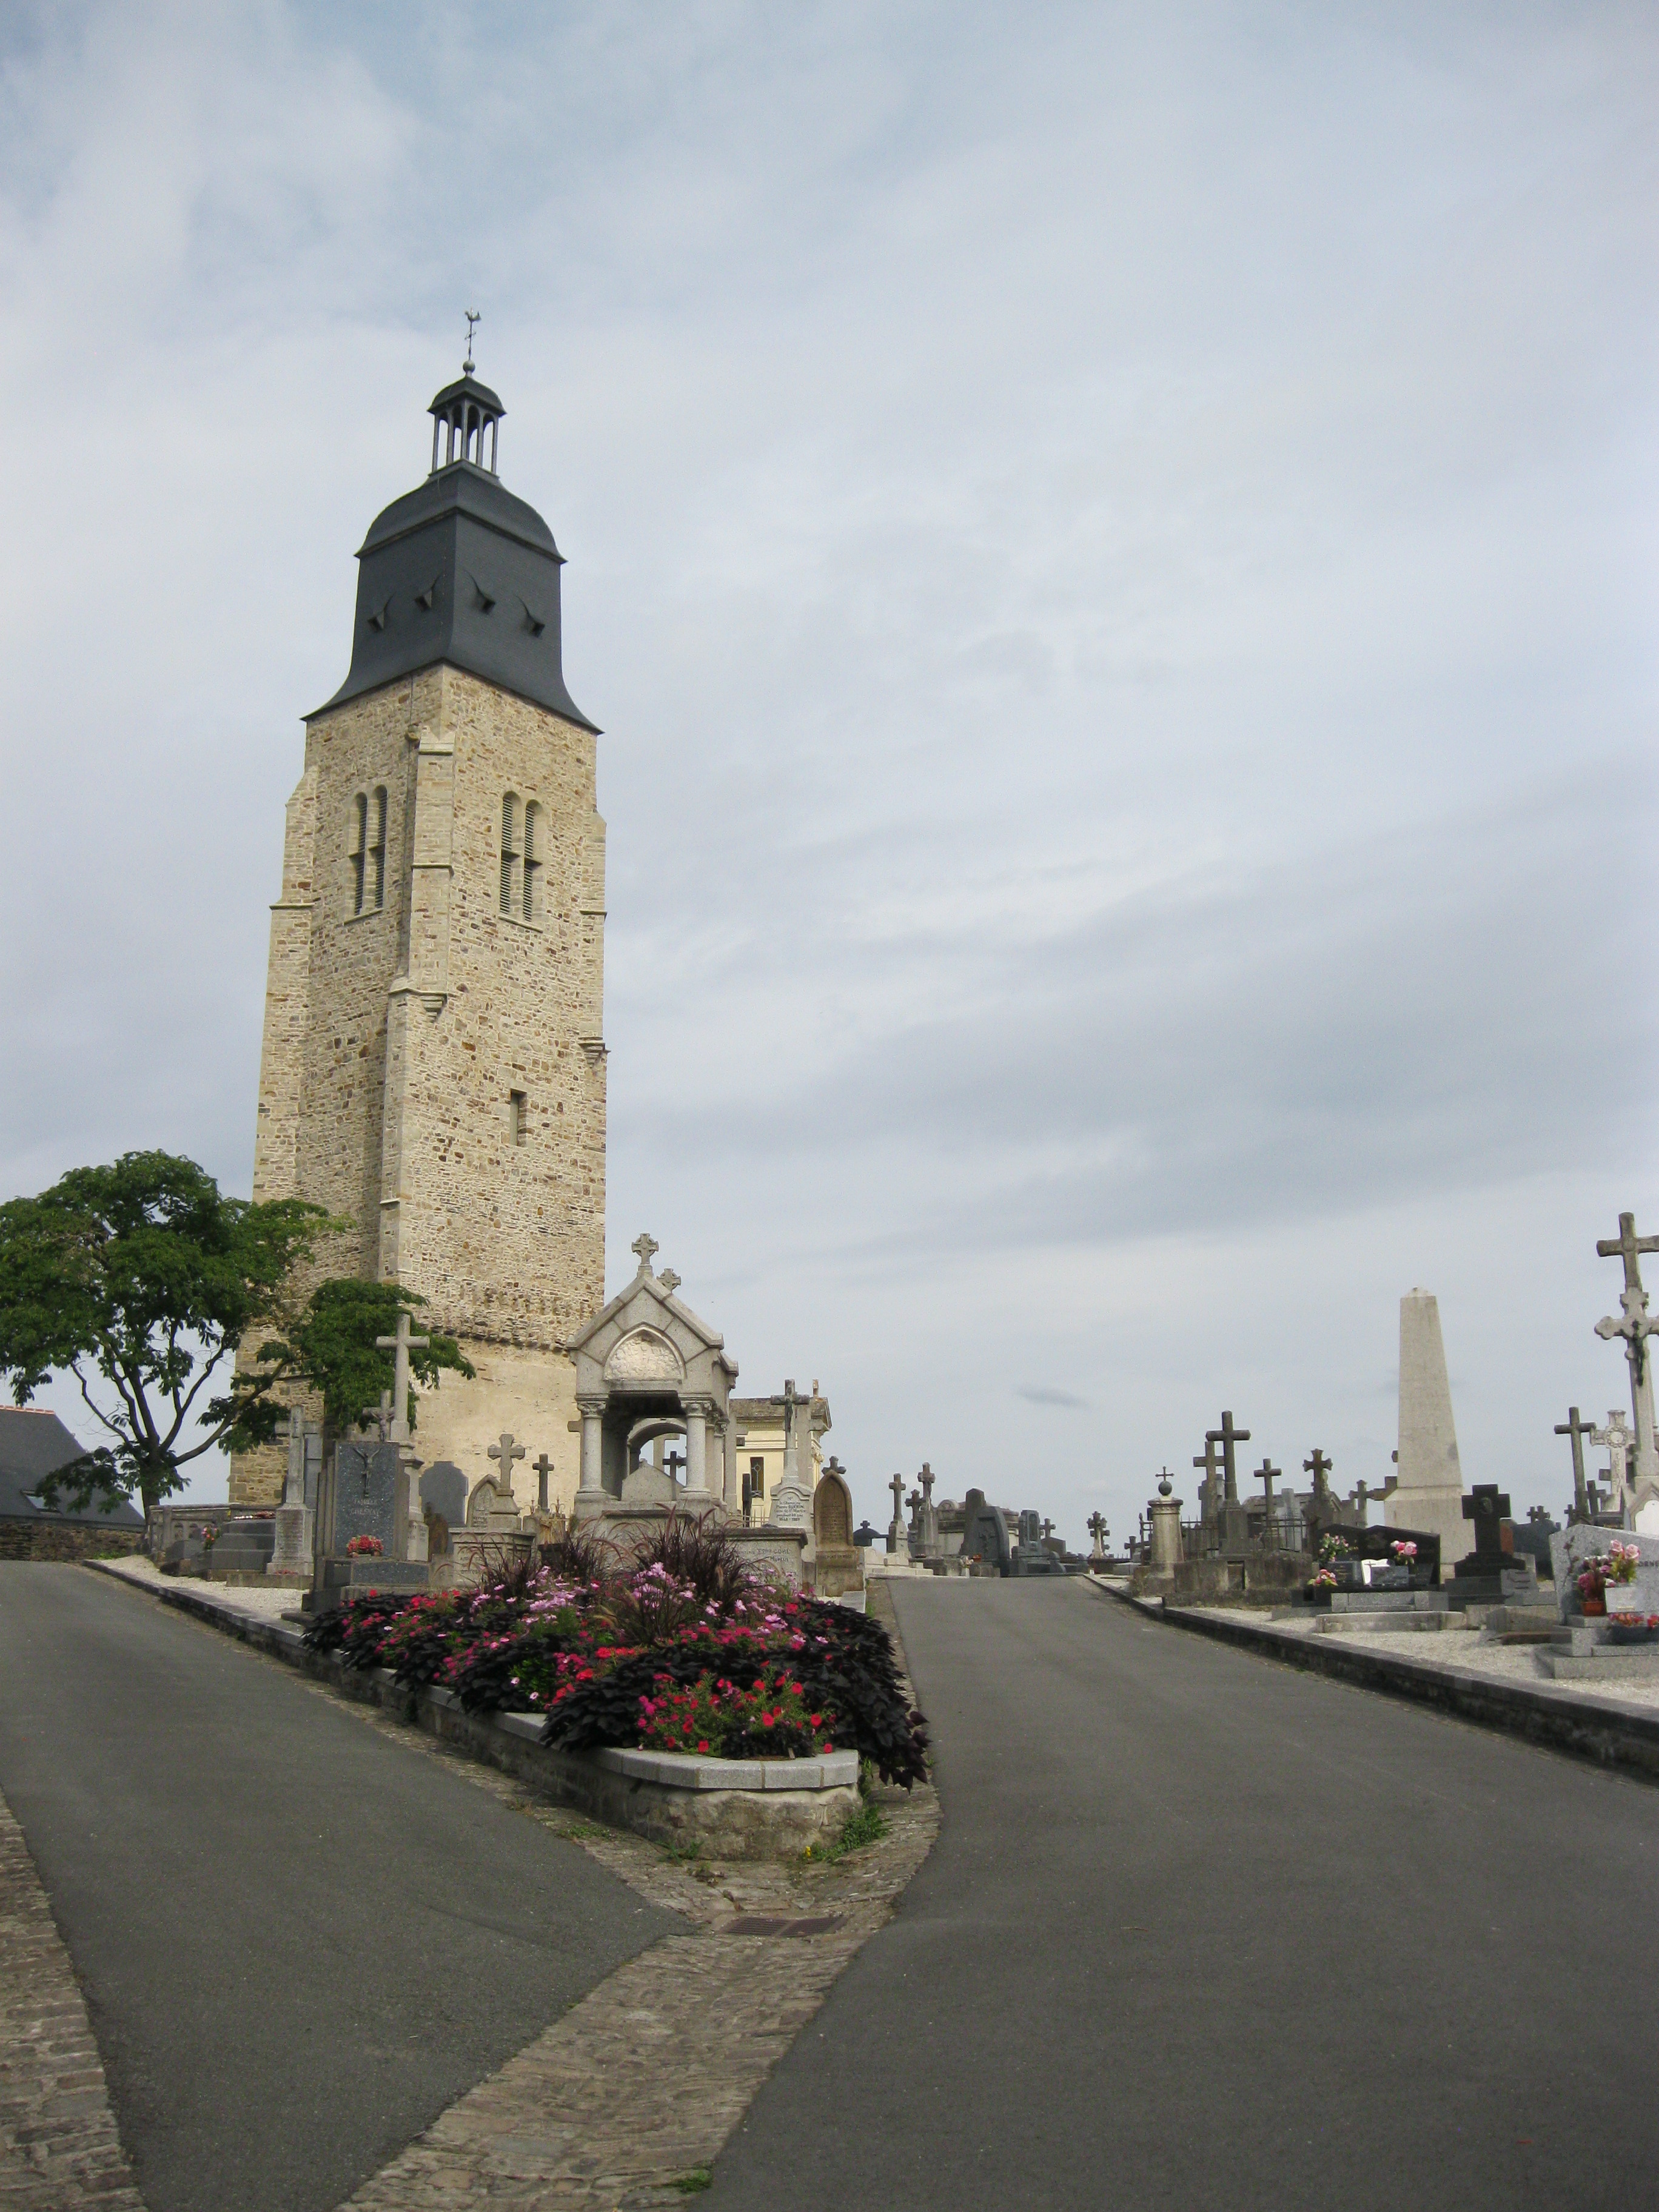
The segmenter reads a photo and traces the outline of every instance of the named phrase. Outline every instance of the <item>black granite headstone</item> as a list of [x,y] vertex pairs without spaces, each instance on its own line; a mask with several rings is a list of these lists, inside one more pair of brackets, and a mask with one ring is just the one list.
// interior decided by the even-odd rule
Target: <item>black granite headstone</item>
[[337,1447],[331,1502],[333,1523],[319,1551],[335,1557],[347,1553],[351,1540],[362,1535],[379,1539],[387,1557],[393,1553],[399,1498],[407,1480],[399,1446],[370,1440],[345,1440]]

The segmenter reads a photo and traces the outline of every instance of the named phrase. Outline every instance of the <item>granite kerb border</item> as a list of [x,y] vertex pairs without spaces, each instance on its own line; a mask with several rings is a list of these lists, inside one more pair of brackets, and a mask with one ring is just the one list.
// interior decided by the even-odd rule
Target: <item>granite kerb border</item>
[[1283,1629],[1221,1619],[1194,1607],[1164,1608],[1160,1601],[1136,1598],[1095,1581],[1095,1586],[1150,1619],[1344,1682],[1402,1698],[1650,1782],[1659,1782],[1659,1708],[1650,1714],[1545,1683],[1526,1684],[1419,1662],[1400,1654],[1375,1652],[1333,1638],[1310,1638]]
[[458,1750],[507,1772],[550,1800],[664,1844],[706,1846],[712,1855],[743,1859],[788,1856],[836,1834],[859,1802],[859,1756],[849,1751],[805,1760],[717,1761],[684,1755],[621,1749],[570,1753],[542,1743],[544,1716],[532,1712],[467,1713],[453,1692],[439,1688],[410,1691],[387,1669],[351,1669],[334,1653],[313,1653],[293,1624],[260,1620],[185,1589],[153,1589],[95,1561],[85,1563],[126,1586],[179,1609],[320,1680],[345,1697],[386,1710]]

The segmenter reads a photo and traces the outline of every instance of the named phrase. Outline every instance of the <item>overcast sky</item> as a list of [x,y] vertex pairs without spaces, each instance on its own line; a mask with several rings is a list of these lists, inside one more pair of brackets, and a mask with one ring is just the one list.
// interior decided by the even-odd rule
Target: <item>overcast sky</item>
[[1624,1206],[1659,1229],[1653,1095],[1659,19],[1650,6],[790,6],[54,5],[0,15],[3,753],[0,1193],[141,1145],[184,1151],[248,1189],[269,916],[307,712],[343,678],[365,526],[428,465],[427,401],[459,366],[465,307],[480,308],[479,373],[503,395],[502,477],[546,515],[565,556],[566,678],[596,722],[609,847],[610,1284],[647,1226],[756,1391],[821,1380],[860,1511],[880,1522],[895,1468],[1047,1510],[1076,1542],[1096,1505],[1125,1534],[1165,1461],[1182,1478],[1225,1405],[1281,1468],[1322,1445],[1343,1487],[1389,1472],[1401,1292],[1438,1292],[1466,1474],[1559,1508],[1571,1478],[1555,1420],[1628,1402],[1623,1358],[1591,1334],[1620,1279],[1593,1250]]

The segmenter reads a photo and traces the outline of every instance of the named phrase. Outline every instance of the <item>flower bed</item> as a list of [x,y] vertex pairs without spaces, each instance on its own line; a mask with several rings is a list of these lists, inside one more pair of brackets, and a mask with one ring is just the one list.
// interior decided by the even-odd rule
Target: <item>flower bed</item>
[[349,1667],[388,1668],[404,1688],[446,1688],[471,1712],[505,1710],[544,1713],[544,1742],[568,1752],[607,1747],[682,1751],[737,1759],[814,1757],[825,1751],[854,1750],[872,1761],[884,1780],[908,1787],[925,1776],[926,1724],[903,1698],[890,1639],[880,1624],[840,1605],[784,1592],[750,1577],[718,1532],[671,1531],[659,1557],[637,1559],[627,1572],[607,1571],[579,1553],[551,1568],[505,1574],[475,1589],[405,1596],[382,1591],[351,1595],[307,1627],[304,1640],[314,1650],[337,1650]]

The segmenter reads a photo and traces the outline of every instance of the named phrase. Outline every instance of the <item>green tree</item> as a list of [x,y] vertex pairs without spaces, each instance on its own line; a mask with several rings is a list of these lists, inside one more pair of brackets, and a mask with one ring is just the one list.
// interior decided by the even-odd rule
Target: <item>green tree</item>
[[[325,1429],[337,1434],[349,1431],[395,1382],[395,1354],[378,1340],[395,1335],[399,1311],[415,1313],[425,1302],[419,1295],[382,1281],[339,1277],[319,1284],[285,1338],[270,1340],[260,1346],[259,1361],[279,1375],[305,1382],[322,1395]],[[410,1347],[410,1367],[413,1378],[434,1386],[446,1368],[471,1379],[477,1373],[453,1338],[428,1330],[428,1343]],[[404,1415],[413,1427],[418,1403],[411,1388]]]
[[[21,1406],[52,1372],[71,1372],[106,1440],[46,1480],[42,1493],[78,1510],[138,1498],[148,1521],[160,1500],[184,1487],[183,1468],[215,1447],[242,1451],[271,1440],[285,1410],[275,1392],[283,1382],[302,1381],[317,1387],[341,1429],[392,1379],[391,1357],[374,1347],[373,1335],[392,1333],[398,1307],[419,1303],[391,1285],[325,1281],[296,1314],[290,1303],[290,1280],[325,1237],[344,1228],[321,1208],[294,1199],[257,1204],[222,1195],[213,1178],[191,1161],[155,1151],[130,1153],[107,1166],[76,1170],[41,1195],[0,1205],[0,1371]],[[416,1359],[423,1380],[446,1364],[471,1374],[452,1339],[437,1338]],[[239,1344],[267,1328],[277,1332],[253,1360],[235,1364]]]

